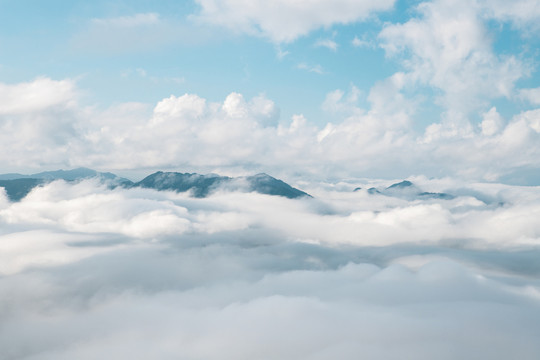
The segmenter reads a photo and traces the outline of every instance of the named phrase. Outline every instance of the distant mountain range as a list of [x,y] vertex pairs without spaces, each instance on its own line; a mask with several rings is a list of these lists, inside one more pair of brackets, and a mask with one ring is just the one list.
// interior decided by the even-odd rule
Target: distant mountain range
[[44,172],[28,175],[12,173],[0,175],[0,187],[4,187],[10,201],[18,201],[25,197],[33,188],[55,180],[62,180],[73,182],[91,178],[98,178],[112,188],[117,187],[133,188],[137,187],[180,192],[190,191],[194,197],[205,197],[214,191],[221,189],[232,191],[249,192],[255,192],[263,194],[281,196],[292,199],[302,197],[312,197],[308,194],[264,173],[251,176],[238,177],[234,178],[212,174],[204,175],[194,173],[158,172],[152,174],[137,183],[108,172],[104,173],[85,168],[78,168],[71,170],[61,170]]
[[[378,194],[382,195],[389,196],[404,198],[409,200],[416,199],[434,199],[451,200],[455,198],[455,196],[450,194],[445,193],[431,192],[427,192],[423,191],[414,184],[407,180],[405,180],[398,183],[393,184],[385,188],[376,188],[372,187],[367,189],[368,194],[374,195]],[[363,190],[359,187],[353,190],[358,191]]]
[[0,174],[0,180],[14,180],[26,178],[49,180],[49,181],[61,179],[68,181],[73,181],[97,177],[103,179],[116,181],[120,182],[129,180],[117,176],[109,172],[99,172],[83,167],[70,170],[61,170],[42,172],[29,175],[25,175],[16,173]]
[[[203,198],[218,190],[241,192],[256,192],[262,194],[286,197],[292,199],[312,196],[305,192],[293,187],[286,183],[269,175],[262,173],[250,176],[234,177],[221,176],[216,174],[208,174],[204,175],[195,173],[166,172],[158,171],[137,182],[121,177],[109,172],[100,172],[86,168],[78,168],[70,170],[61,170],[42,172],[34,174],[26,175],[16,173],[0,174],[0,187],[4,188],[10,201],[18,201],[22,199],[34,188],[55,180],[64,180],[70,182],[77,182],[85,179],[96,178],[106,184],[111,188],[121,187],[128,188],[147,188],[162,191],[190,192],[193,197]],[[384,188],[376,188],[372,187],[365,190],[369,195],[382,195],[402,198],[408,200],[420,200],[435,199],[448,200],[455,199],[454,195],[436,192],[425,192],[407,179]],[[353,191],[359,191],[363,189],[358,187]]]

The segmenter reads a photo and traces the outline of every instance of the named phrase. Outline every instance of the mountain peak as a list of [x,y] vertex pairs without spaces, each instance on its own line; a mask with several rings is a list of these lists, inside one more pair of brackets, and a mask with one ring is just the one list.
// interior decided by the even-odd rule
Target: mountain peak
[[235,178],[213,174],[182,173],[174,172],[163,172],[159,171],[148,176],[132,186],[139,187],[150,188],[158,190],[169,190],[179,192],[191,191],[194,197],[205,197],[219,188],[226,188],[230,190],[256,192],[263,194],[283,196],[289,198],[295,198],[310,195],[287,184],[265,173],[260,173],[255,175]]
[[414,186],[413,183],[407,180],[406,180],[401,181],[401,182],[390,185],[387,189],[397,189],[410,187]]

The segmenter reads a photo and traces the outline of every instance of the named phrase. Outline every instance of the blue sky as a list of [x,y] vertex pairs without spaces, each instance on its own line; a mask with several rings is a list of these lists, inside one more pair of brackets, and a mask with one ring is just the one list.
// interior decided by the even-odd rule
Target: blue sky
[[[530,172],[539,167],[536,124],[540,99],[538,3],[531,0],[519,0],[513,7],[502,1],[463,1],[459,0],[411,1],[254,1],[248,6],[239,0],[159,1],[22,1],[0,1],[0,81],[5,93],[39,89],[47,94],[56,93],[62,81],[70,84],[61,97],[31,113],[3,111],[0,115],[5,132],[14,129],[10,122],[29,122],[21,128],[32,128],[31,121],[53,115],[66,119],[60,124],[42,120],[42,131],[27,137],[27,141],[47,147],[50,157],[42,158],[38,145],[30,152],[22,139],[9,146],[11,156],[0,160],[5,169],[18,170],[85,165],[105,169],[165,168],[241,172],[252,169],[310,173],[323,177],[330,172],[346,176],[404,177],[419,174],[438,176],[453,174],[493,181],[525,168]],[[149,125],[157,106],[163,99],[191,94],[207,101],[206,127],[196,131],[210,131],[210,118],[223,116],[214,112],[211,104],[224,104],[230,94],[240,94],[248,106],[255,97],[271,101],[274,131],[271,135],[265,126],[257,127],[257,140],[266,142],[261,149],[243,140],[252,132],[242,133],[231,123],[233,136],[223,140],[240,144],[239,155],[219,160],[224,151],[213,141],[200,141],[184,149],[161,149],[186,153],[214,147],[212,151],[196,163],[185,157],[170,156],[167,160],[138,160],[125,158],[123,163],[106,161],[100,149],[109,146],[112,152],[134,152],[113,139],[95,139],[108,115],[115,113],[108,125],[134,128],[138,122],[130,117],[145,116]],[[156,153],[169,142],[156,132],[154,144],[130,134],[124,138]],[[283,138],[284,130],[302,116],[302,135],[312,134],[311,139]],[[455,159],[472,151],[482,154],[458,168]],[[261,123],[246,107],[244,127]],[[47,139],[47,135],[69,127],[70,137]],[[277,148],[297,142],[285,155],[276,156]],[[291,157],[306,159],[294,165],[279,163]],[[493,150],[512,143],[492,162]],[[51,80],[43,88],[30,86],[39,79]],[[508,125],[523,129],[517,136]],[[320,159],[317,171],[312,167],[316,156]],[[6,108],[18,107],[4,99]],[[410,152],[410,158],[392,154]],[[125,108],[137,104],[137,111]],[[342,154],[357,153],[357,157]]]
[[[201,12],[198,5],[188,1],[134,2],[105,2],[55,1],[51,2],[21,1],[2,3],[2,43],[5,50],[2,60],[2,79],[6,82],[28,81],[38,76],[47,76],[58,79],[76,78],[78,85],[86,91],[87,101],[94,101],[103,106],[125,101],[155,102],[171,94],[196,93],[215,101],[221,100],[234,90],[248,97],[263,93],[278,103],[285,114],[301,112],[322,121],[320,114],[320,105],[329,91],[354,86],[368,90],[377,80],[392,74],[399,67],[395,62],[385,59],[384,51],[373,44],[360,49],[351,43],[356,36],[374,42],[383,20],[389,16],[399,19],[404,16],[400,11],[391,10],[380,19],[376,17],[366,22],[317,29],[289,43],[276,43],[264,37],[246,35],[198,23],[191,18]],[[116,35],[108,33],[108,29],[100,29],[96,21],[138,17],[145,14],[156,14],[156,22],[129,29],[110,28]],[[333,40],[339,48],[335,51],[316,44],[322,40]],[[141,34],[147,34],[148,38],[142,41],[137,37]],[[287,54],[280,58],[280,51]]]

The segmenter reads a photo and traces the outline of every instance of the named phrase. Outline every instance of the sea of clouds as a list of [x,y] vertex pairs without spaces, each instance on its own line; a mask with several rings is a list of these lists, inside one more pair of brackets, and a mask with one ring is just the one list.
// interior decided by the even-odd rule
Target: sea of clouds
[[367,194],[366,187],[388,187],[389,181],[361,180],[354,182],[297,184],[314,198],[292,199],[258,194],[219,191],[202,200],[185,193],[163,192],[140,188],[112,190],[94,179],[71,184],[60,180],[35,189],[20,202],[12,203],[0,192],[0,359],[13,359],[307,359],[536,359],[540,351],[540,262],[540,187],[521,187],[487,183],[467,184],[448,179],[430,180],[421,177],[410,179],[425,191],[444,191],[457,196],[450,200]]

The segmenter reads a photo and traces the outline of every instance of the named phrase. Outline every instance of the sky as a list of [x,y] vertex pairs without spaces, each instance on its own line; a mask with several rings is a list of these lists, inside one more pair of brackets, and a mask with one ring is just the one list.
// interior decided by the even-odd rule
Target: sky
[[157,169],[238,174],[266,172],[290,179],[401,178],[418,175],[433,177],[456,176],[466,179],[532,185],[539,183],[540,98],[538,2],[521,0],[515,2],[442,0],[432,1],[252,1],[228,0],[166,1],[4,1],[0,2],[0,89],[1,167],[7,172],[29,172],[82,166],[139,177]]
[[[0,359],[32,360],[93,359],[260,359],[264,360],[405,359],[539,359],[540,315],[540,3],[536,0],[444,0],[422,1],[382,0],[201,0],[189,1],[95,0],[0,0],[0,173],[30,173],[83,167],[112,172],[136,181],[157,170],[242,176],[265,172],[312,195],[294,199],[217,186],[203,199],[189,193],[114,186],[99,178],[70,181],[45,181],[19,201],[12,201],[0,186]],[[389,187],[405,178],[410,186]]]

